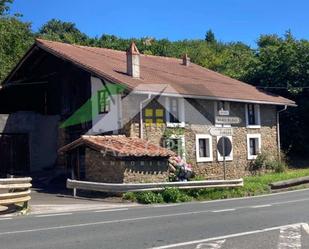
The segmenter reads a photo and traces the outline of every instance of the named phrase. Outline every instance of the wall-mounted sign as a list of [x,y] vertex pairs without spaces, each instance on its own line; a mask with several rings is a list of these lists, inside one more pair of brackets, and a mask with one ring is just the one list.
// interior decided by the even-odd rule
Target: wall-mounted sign
[[238,117],[221,116],[216,116],[215,120],[216,124],[239,124],[241,121],[242,120]]
[[225,128],[217,127],[213,127],[212,129],[211,127],[209,131],[212,136],[232,136],[233,134],[233,128]]
[[219,115],[224,116],[228,116],[229,114],[229,110],[219,110],[218,113]]

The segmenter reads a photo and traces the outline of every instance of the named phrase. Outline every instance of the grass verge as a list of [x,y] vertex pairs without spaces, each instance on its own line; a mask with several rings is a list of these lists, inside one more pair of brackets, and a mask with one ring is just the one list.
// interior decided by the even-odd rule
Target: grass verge
[[125,193],[123,197],[124,199],[134,201],[145,204],[160,203],[173,203],[190,201],[195,200],[210,200],[232,198],[258,195],[270,193],[271,191],[269,185],[270,183],[278,181],[291,179],[305,176],[309,176],[309,168],[307,169],[290,169],[285,172],[281,173],[269,173],[264,175],[256,176],[244,177],[244,186],[236,188],[215,188],[201,189],[185,190],[181,190],[174,188],[167,188],[160,192]]

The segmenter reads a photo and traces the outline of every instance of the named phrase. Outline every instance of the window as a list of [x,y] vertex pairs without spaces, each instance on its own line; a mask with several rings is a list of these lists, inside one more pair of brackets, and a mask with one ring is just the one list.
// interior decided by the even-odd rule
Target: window
[[179,156],[184,159],[185,159],[185,142],[184,135],[172,135],[172,136],[166,139],[165,142],[165,147],[173,151]]
[[256,159],[256,158],[261,151],[261,135],[259,134],[247,134],[247,150],[248,158],[249,160]]
[[99,114],[104,114],[109,112],[110,110],[110,97],[107,91],[108,90],[102,90],[98,91],[98,110]]
[[197,162],[206,162],[213,161],[212,146],[212,136],[208,135],[201,134],[197,134],[196,137],[196,154]]
[[146,126],[150,126],[152,124],[156,124],[157,126],[161,126],[163,124],[164,110],[163,108],[145,108],[144,111],[144,118],[146,125]]
[[166,100],[166,114],[167,126],[172,127],[183,127],[184,125],[184,99],[180,98],[172,97],[167,97]]
[[[218,101],[213,103],[215,103],[215,116],[226,116],[230,115],[230,103],[226,101]],[[227,124],[221,125],[223,124],[216,124],[215,122],[215,126],[218,127],[231,127],[231,125]]]
[[[233,159],[233,145],[232,136],[226,136],[228,139],[232,148],[231,147],[231,151],[230,154],[225,157],[225,160],[228,161],[232,161]],[[223,161],[223,157],[220,153],[218,149],[217,150],[217,157],[218,161]],[[226,150],[225,148],[225,151],[229,150],[228,149],[229,145],[227,142],[225,145]],[[217,144],[219,140],[219,139],[223,136],[217,136]]]
[[225,101],[217,101],[216,104],[216,115],[229,115],[230,107],[230,103]]
[[256,104],[247,104],[246,107],[246,121],[247,127],[252,128],[259,128],[260,126],[260,106]]

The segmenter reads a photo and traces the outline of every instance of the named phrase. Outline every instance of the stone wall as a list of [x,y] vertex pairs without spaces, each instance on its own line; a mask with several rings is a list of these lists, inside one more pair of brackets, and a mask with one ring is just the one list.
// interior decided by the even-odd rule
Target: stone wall
[[[217,137],[213,136],[213,162],[196,163],[196,147],[195,134],[209,134],[209,128],[214,127],[215,107],[215,102],[207,100],[187,100],[185,115],[186,125],[184,128],[172,128],[166,127],[165,123],[162,125],[153,124],[149,126],[144,125],[143,138],[151,142],[163,146],[165,137],[171,134],[183,134],[185,137],[186,161],[193,164],[194,170],[198,175],[204,176],[210,179],[219,179],[223,177],[223,163],[218,161],[217,156],[217,151],[216,147]],[[245,103],[230,102],[230,116],[236,116],[241,118],[242,122],[236,125],[231,125],[234,129],[234,134],[232,138],[233,148],[233,160],[227,162],[227,178],[236,178],[251,174],[249,167],[253,160],[247,160],[247,134],[261,134],[262,151],[266,151],[276,157],[278,152],[276,118],[276,107],[269,105],[260,105],[261,123],[261,128],[256,129],[246,128],[245,107]],[[127,136],[139,137],[139,117],[126,124],[124,131]],[[192,110],[193,107],[199,110],[200,114],[204,116],[206,120],[194,119],[196,115]]]
[[[146,182],[164,182],[168,180],[168,176],[169,174],[168,170],[167,159],[137,159],[139,158],[122,160],[111,156],[105,155],[101,153],[91,149],[87,148],[86,153],[85,160],[86,180],[90,181],[110,183],[123,183]],[[141,165],[141,161],[143,161],[145,165]]]

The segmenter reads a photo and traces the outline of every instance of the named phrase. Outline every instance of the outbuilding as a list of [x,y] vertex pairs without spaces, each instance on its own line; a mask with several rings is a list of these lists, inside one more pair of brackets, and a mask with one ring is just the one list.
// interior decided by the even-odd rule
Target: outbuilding
[[154,182],[163,182],[168,180],[169,167],[168,162],[169,157],[175,155],[172,151],[153,144],[145,140],[139,138],[127,137],[123,135],[95,136],[89,136],[85,135],[69,144],[61,148],[58,152],[67,154],[68,165],[70,165],[72,170],[72,178],[75,179],[99,182],[112,183]]

